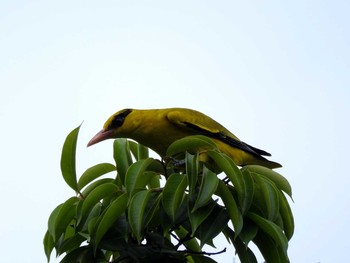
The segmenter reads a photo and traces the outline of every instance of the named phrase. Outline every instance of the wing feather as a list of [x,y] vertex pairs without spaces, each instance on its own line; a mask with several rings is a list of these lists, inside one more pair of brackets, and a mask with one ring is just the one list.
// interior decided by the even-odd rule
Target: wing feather
[[267,152],[251,146],[241,141],[224,127],[220,124],[214,120],[207,116],[197,111],[186,109],[175,109],[167,114],[168,120],[174,124],[184,127],[190,130],[194,134],[198,133],[209,137],[214,138],[226,143],[231,146],[242,150],[246,152],[254,155],[260,157],[263,155],[268,156],[272,156]]

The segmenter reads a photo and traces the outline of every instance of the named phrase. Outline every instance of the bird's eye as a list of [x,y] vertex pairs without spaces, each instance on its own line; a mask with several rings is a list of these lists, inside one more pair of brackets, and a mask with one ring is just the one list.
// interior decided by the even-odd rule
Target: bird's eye
[[109,126],[110,129],[117,128],[121,126],[122,125],[124,121],[124,117],[122,116],[116,116],[112,121],[110,125]]
[[110,124],[108,125],[108,129],[114,129],[122,126],[125,120],[125,118],[133,111],[130,109],[125,109],[125,110],[119,113],[115,116],[114,117]]

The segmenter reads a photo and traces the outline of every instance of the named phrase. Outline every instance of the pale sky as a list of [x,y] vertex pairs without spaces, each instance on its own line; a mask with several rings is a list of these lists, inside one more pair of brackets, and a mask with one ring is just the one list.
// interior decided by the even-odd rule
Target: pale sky
[[[272,159],[284,165],[278,171],[286,177],[292,185],[294,201],[291,205],[296,221],[295,233],[289,245],[290,262],[312,263],[341,262],[348,260],[350,248],[349,170],[350,62],[350,1],[146,1],[9,1],[0,1],[0,137],[2,141],[0,149],[1,162],[0,197],[2,201],[0,223],[0,249],[2,262],[45,262],[42,240],[47,227],[47,220],[52,210],[74,194],[61,178],[59,163],[62,145],[67,134],[84,120],[78,143],[77,163],[80,174],[87,168],[100,162],[112,162],[112,141],[107,141],[90,148],[85,147],[87,142],[102,126],[107,117],[122,108],[147,108],[186,107],[199,110],[217,120],[245,142],[272,153]],[[219,262],[233,262],[233,249],[223,240],[217,243],[217,249],[230,248],[227,253],[213,258]]]

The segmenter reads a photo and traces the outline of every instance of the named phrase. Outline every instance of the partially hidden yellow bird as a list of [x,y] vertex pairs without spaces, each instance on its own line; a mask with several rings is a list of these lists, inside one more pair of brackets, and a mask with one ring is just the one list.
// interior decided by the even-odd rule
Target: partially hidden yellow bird
[[240,140],[233,134],[223,126],[203,113],[194,110],[183,108],[168,108],[166,109],[151,109],[147,110],[125,109],[119,111],[112,115],[105,123],[102,130],[93,137],[87,145],[90,146],[107,139],[118,138],[130,138],[152,149],[162,157],[164,157],[169,146],[176,140],[192,135],[203,135],[212,139],[215,143],[220,151],[226,154],[238,165],[242,166],[251,164],[255,164],[271,168],[277,168],[282,166],[278,163],[268,160],[262,156],[272,156],[267,152],[251,146]]

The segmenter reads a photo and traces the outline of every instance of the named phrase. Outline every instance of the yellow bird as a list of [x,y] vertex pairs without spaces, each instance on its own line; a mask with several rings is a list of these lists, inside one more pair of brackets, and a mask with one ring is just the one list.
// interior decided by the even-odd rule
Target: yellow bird
[[126,109],[121,110],[112,115],[105,123],[102,130],[93,137],[87,145],[90,146],[106,139],[119,138],[130,138],[150,148],[163,157],[166,155],[167,148],[175,141],[184,137],[192,135],[204,135],[211,138],[215,143],[220,151],[226,154],[238,165],[242,166],[252,164],[262,165],[271,169],[281,167],[279,163],[270,161],[262,156],[272,156],[267,152],[251,146],[241,141],[233,134],[223,126],[203,113],[194,110],[183,108],[169,108],[167,109],[152,109],[148,110]]

